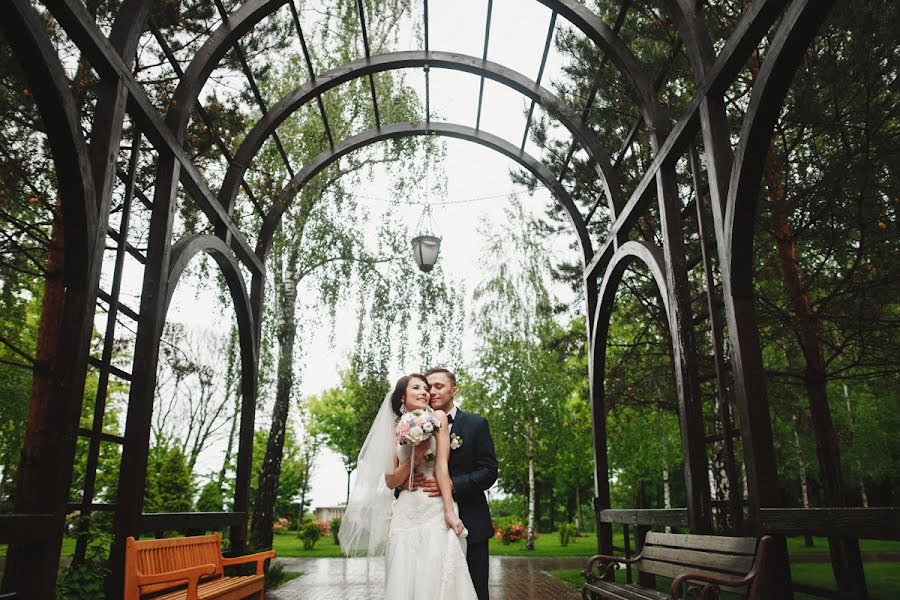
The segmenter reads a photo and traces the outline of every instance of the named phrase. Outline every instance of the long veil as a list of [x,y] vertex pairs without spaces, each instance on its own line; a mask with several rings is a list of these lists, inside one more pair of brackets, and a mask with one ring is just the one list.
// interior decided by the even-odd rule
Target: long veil
[[343,552],[350,556],[380,556],[384,554],[394,498],[393,490],[388,488],[384,478],[385,474],[393,472],[394,440],[394,417],[389,394],[385,398],[375,418],[360,452],[357,463],[356,477],[338,535]]

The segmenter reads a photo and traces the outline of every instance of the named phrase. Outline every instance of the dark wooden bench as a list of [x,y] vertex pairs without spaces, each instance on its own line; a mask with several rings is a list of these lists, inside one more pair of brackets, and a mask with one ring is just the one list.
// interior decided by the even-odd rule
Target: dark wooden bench
[[[690,597],[701,599],[714,599],[719,597],[719,592],[733,592],[752,600],[759,599],[759,585],[766,558],[767,549],[772,540],[768,535],[761,538],[674,534],[649,532],[640,553],[632,559],[605,555],[596,555],[590,558],[584,571],[586,582],[582,590],[582,597],[586,600],[605,598],[621,600],[669,600]],[[623,583],[604,580],[614,570],[628,564],[633,565],[639,573],[638,583]],[[639,582],[649,575],[673,578],[670,594],[662,593]]]
[[[131,537],[127,538],[126,544],[124,600],[139,600],[146,595],[152,595],[153,600],[240,600],[248,597],[263,600],[264,588],[263,561],[275,557],[275,551],[270,551],[233,558],[222,558],[220,537],[217,531],[213,535],[138,541]],[[225,576],[224,567],[249,563],[256,563],[255,574],[240,576]]]

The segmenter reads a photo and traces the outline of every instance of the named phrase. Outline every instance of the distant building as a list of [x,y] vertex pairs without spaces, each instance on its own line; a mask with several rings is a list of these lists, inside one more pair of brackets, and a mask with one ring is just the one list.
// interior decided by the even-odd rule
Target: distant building
[[342,518],[346,509],[346,506],[341,505],[339,506],[335,506],[315,507],[315,516],[317,520],[327,523],[336,518]]

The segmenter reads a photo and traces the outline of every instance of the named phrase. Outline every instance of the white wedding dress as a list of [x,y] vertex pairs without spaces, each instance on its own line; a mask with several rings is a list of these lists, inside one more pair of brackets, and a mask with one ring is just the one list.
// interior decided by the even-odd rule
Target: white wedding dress
[[[465,532],[459,537],[445,524],[442,498],[428,496],[422,489],[411,492],[404,489],[394,501],[385,550],[385,600],[477,600],[465,557]],[[415,471],[434,479],[434,461],[416,465]],[[398,446],[398,455],[401,461],[407,460],[412,449],[409,445]],[[427,442],[435,451],[435,440],[432,436]]]

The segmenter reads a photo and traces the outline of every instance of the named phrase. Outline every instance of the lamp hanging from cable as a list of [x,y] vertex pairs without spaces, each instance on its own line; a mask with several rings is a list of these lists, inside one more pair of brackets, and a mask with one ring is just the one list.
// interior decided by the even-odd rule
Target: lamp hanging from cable
[[[433,269],[439,255],[441,242],[441,238],[435,235],[431,215],[431,205],[427,203],[416,227],[417,234],[411,241],[414,260],[421,271],[427,273]],[[427,216],[428,227],[424,229],[422,228]]]

